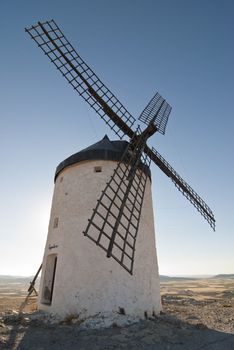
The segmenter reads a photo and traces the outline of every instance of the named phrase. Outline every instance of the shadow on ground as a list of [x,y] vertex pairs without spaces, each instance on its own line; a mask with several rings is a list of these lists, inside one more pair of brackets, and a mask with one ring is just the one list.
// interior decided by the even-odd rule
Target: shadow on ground
[[95,330],[87,329],[82,329],[82,325],[60,325],[62,324],[47,325],[37,320],[30,321],[27,317],[14,322],[7,323],[1,332],[4,340],[1,349],[8,350],[93,350],[100,350],[125,349],[136,350],[140,349],[155,350],[204,350],[234,350],[234,335],[209,329],[202,324],[192,325],[181,321],[174,317],[167,315],[163,315],[150,320],[146,320],[124,327],[119,327],[115,325],[111,328]]

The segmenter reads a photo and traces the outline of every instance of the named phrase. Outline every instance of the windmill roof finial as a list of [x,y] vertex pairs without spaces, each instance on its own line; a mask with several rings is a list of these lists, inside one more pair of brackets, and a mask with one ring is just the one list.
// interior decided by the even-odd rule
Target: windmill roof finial
[[109,137],[108,137],[106,133],[102,140],[109,140],[110,141]]

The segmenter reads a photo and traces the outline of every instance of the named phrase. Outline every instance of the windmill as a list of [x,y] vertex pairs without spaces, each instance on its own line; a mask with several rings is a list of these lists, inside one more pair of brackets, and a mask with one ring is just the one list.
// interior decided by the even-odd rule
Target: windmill
[[[146,126],[143,131],[140,126],[135,126],[136,120],[126,109],[116,97],[101,81],[93,71],[83,60],[58,27],[54,20],[42,22],[25,29],[31,37],[79,95],[84,99],[116,134],[120,141],[110,141],[107,136],[98,143],[68,158],[57,167],[55,178],[57,183],[58,178],[63,181],[63,172],[73,168],[74,164],[81,163],[89,159],[92,152],[92,160],[101,158],[101,150],[106,154],[112,155],[104,159],[114,161],[115,165],[102,190],[83,230],[83,237],[92,244],[92,252],[100,248],[97,254],[104,251],[107,258],[119,266],[117,274],[123,276],[124,283],[132,283],[126,281],[126,272],[132,275],[128,280],[134,279],[135,272],[135,256],[140,226],[144,227],[144,218],[147,214],[143,204],[145,200],[150,174],[149,166],[152,161],[169,177],[180,192],[186,197],[208,222],[213,229],[215,229],[215,220],[212,211],[201,198],[182,178],[161,155],[156,149],[147,145],[147,140],[157,132],[164,134],[169,116],[172,108],[159,93],[155,94],[137,119]],[[51,306],[55,280],[55,272],[57,264],[57,253],[51,254],[52,250],[56,253],[60,244],[51,244],[56,240],[60,240],[52,233],[52,240],[47,241],[45,266],[43,275],[44,283],[41,289],[42,304],[47,305],[44,309],[49,310],[47,306]],[[157,308],[152,307],[155,301],[151,294],[151,307],[146,306],[145,310],[160,310],[159,300]],[[58,217],[53,217],[53,226],[58,227]],[[155,290],[159,293],[158,281],[154,278]],[[120,293],[122,299],[126,293],[126,289]],[[125,137],[129,137],[129,142],[121,140]],[[96,166],[97,172],[101,171],[101,167]],[[137,288],[129,285],[129,289]],[[135,299],[143,292],[141,290]],[[119,267],[125,272],[120,272]],[[118,308],[123,311],[123,306]],[[155,254],[154,260],[157,263]],[[74,177],[72,181],[76,181]],[[61,303],[61,299],[57,304]]]

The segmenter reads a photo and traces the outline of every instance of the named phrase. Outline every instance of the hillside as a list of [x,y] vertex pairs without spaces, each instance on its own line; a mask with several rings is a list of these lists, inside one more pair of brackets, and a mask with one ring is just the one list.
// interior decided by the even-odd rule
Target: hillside
[[220,279],[234,279],[234,274],[219,274],[217,275],[216,275],[213,277],[211,278]]

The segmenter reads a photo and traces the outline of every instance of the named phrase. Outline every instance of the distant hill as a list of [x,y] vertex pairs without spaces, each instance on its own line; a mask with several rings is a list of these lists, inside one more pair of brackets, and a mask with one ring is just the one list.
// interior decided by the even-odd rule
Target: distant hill
[[222,279],[234,279],[234,274],[219,274],[214,276],[211,278]]
[[0,284],[11,283],[18,283],[29,284],[31,280],[32,282],[33,276],[26,277],[16,276],[4,275],[0,275]]
[[181,281],[185,280],[183,281],[190,280],[195,280],[199,279],[199,277],[195,278],[196,277],[179,277],[175,276],[171,277],[171,276],[160,275],[160,280],[161,282],[174,281]]
[[163,275],[160,275],[160,281],[167,281],[171,280],[171,277]]

